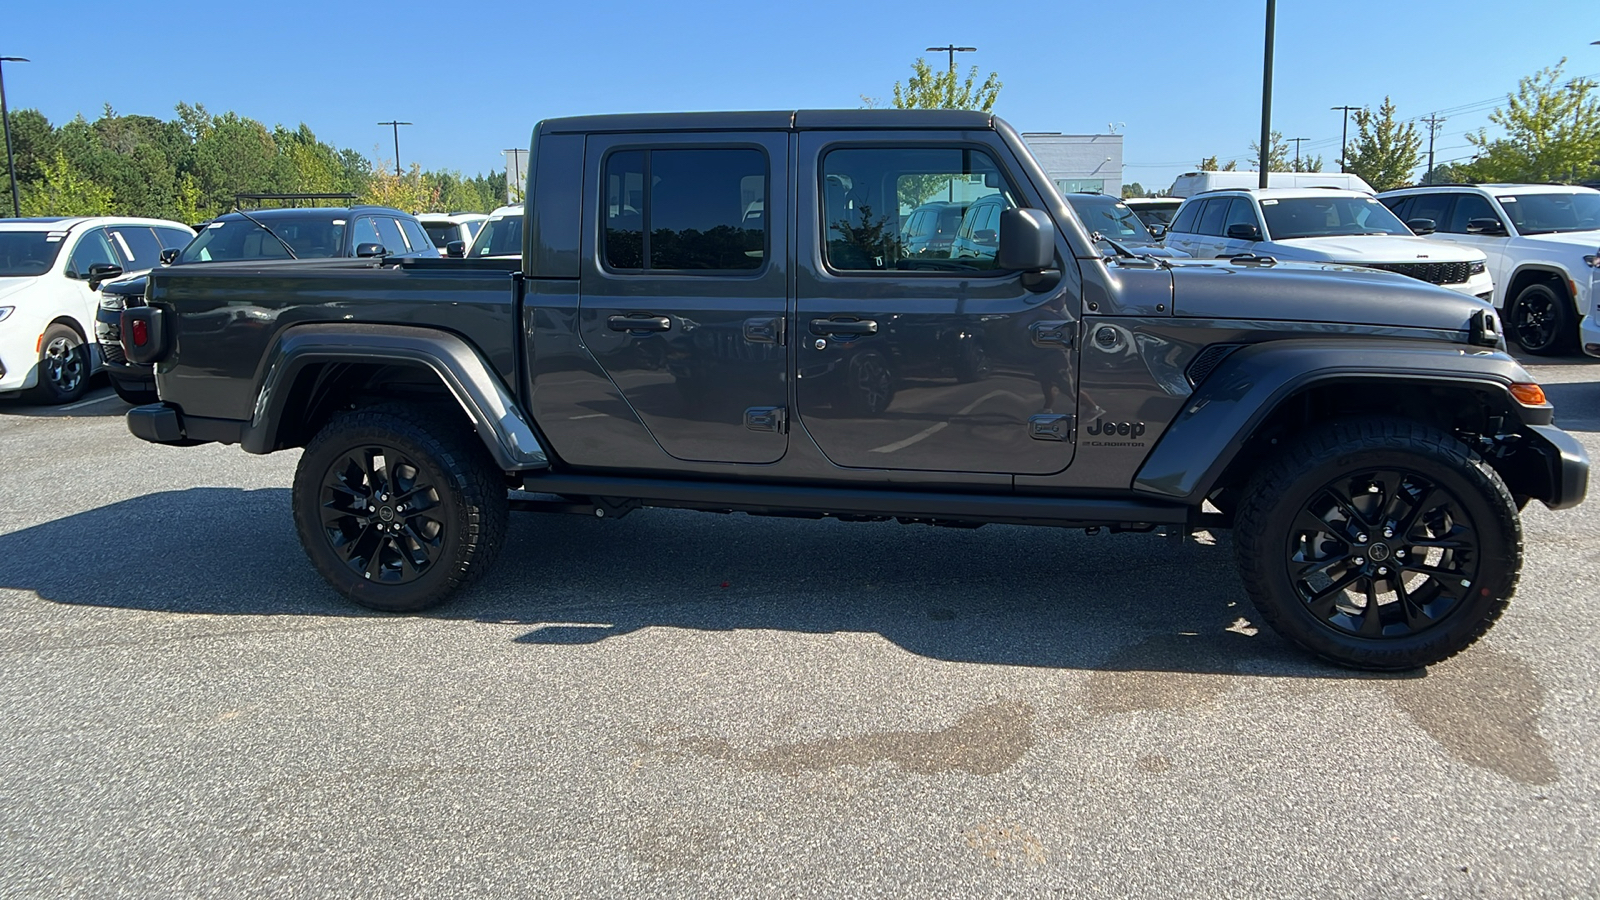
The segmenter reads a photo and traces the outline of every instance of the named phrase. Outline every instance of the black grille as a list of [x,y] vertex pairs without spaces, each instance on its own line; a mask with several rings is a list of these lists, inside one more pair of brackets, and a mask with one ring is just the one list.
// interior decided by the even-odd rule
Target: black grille
[[1361,264],[1368,267],[1397,273],[1438,285],[1465,283],[1471,276],[1474,263],[1468,262],[1430,262],[1424,263]]
[[1186,371],[1186,377],[1192,386],[1197,386],[1229,355],[1243,345],[1237,344],[1213,344],[1203,349],[1195,358],[1188,367]]
[[101,349],[107,362],[117,364],[121,364],[127,362],[120,342],[114,341],[101,343]]

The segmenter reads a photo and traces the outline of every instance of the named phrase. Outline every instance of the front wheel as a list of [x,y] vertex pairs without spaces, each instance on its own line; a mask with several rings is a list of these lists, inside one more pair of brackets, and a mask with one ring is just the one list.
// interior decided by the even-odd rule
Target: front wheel
[[1532,284],[1519,293],[1512,308],[1510,331],[1520,346],[1532,355],[1555,355],[1566,351],[1576,343],[1576,332],[1571,302],[1561,293],[1546,284]]
[[38,366],[38,384],[28,393],[28,399],[35,403],[52,405],[70,403],[80,398],[86,391],[90,376],[90,354],[82,339],[73,328],[58,323],[48,327],[40,338],[40,356]]
[[1516,504],[1497,472],[1466,446],[1438,429],[1402,420],[1364,419],[1330,424],[1307,434],[1261,470],[1244,491],[1235,529],[1235,548],[1244,585],[1261,616],[1289,641],[1341,665],[1374,670],[1412,669],[1448,658],[1478,640],[1504,612],[1518,580],[1523,546]]
[[391,404],[344,412],[332,419],[307,446],[295,474],[292,503],[297,531],[311,563],[335,588],[359,604],[383,611],[412,612],[435,606],[479,577],[491,562],[506,532],[509,501],[501,474],[467,425],[416,406]]

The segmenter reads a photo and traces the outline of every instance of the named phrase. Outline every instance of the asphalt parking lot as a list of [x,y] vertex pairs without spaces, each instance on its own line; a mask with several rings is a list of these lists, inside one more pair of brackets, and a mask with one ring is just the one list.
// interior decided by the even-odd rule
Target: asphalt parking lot
[[[642,511],[617,521],[521,515],[495,572],[473,592],[432,616],[366,614],[335,597],[303,558],[290,521],[288,489],[297,453],[257,458],[223,446],[171,450],[129,436],[121,403],[104,388],[68,409],[0,403],[0,888],[5,897],[298,896],[536,896],[1551,897],[1600,897],[1600,513],[1595,502],[1557,514],[1535,504],[1525,514],[1527,564],[1512,610],[1478,647],[1425,673],[1380,678],[1321,666],[1253,626],[1227,545],[998,526],[962,530]],[[1566,426],[1600,459],[1600,362],[1535,365]]]

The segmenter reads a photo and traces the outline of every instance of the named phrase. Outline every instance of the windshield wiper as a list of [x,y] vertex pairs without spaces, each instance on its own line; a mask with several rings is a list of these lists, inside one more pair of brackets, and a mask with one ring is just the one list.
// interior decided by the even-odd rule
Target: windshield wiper
[[265,231],[280,243],[289,255],[291,259],[298,259],[297,254],[293,250],[290,244],[274,232],[266,225],[248,213],[241,209],[235,209],[236,212]]
[[1105,236],[1101,232],[1096,231],[1091,233],[1091,238],[1097,242],[1103,242],[1113,249],[1115,257],[1146,260],[1165,268],[1171,268],[1165,260],[1151,253],[1137,254],[1121,243]]

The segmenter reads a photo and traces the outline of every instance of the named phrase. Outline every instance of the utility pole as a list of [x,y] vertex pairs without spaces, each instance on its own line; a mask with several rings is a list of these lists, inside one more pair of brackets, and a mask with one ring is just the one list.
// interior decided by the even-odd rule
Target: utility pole
[[1448,120],[1435,114],[1420,120],[1429,126],[1429,135],[1428,167],[1424,179],[1424,184],[1432,184],[1434,165],[1434,158],[1435,138],[1438,127]]
[[13,57],[0,57],[0,127],[4,128],[7,163],[7,168],[14,218],[20,218],[20,208],[13,153],[8,110],[6,104],[3,77],[3,63],[8,62],[30,62],[27,58]]
[[379,122],[378,125],[387,125],[393,127],[395,156],[395,166],[397,178],[402,177],[401,172],[400,159],[398,147],[398,127],[403,125],[408,126],[413,125],[414,123],[402,121],[390,121],[386,122]]
[[1349,112],[1361,109],[1360,107],[1345,105],[1330,108],[1332,111],[1343,111],[1343,124],[1341,140],[1340,163],[1340,173],[1346,172],[1345,159],[1347,153]]
[[1266,0],[1264,63],[1260,144],[1259,188],[1267,188],[1269,180],[1271,97],[1273,70],[1273,58],[1275,19],[1275,0]]
[[1300,147],[1301,143],[1311,139],[1302,137],[1285,139],[1295,143],[1295,148],[1294,171],[1300,171],[1300,162],[1301,158],[1300,151]]

